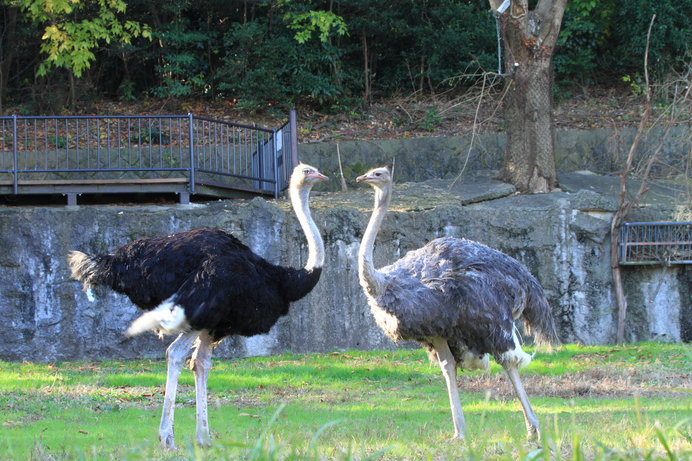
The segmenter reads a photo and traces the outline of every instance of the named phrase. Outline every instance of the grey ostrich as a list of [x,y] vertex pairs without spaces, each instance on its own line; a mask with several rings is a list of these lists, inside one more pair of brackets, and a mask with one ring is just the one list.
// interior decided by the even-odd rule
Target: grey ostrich
[[395,263],[377,270],[373,264],[373,250],[375,239],[390,202],[393,186],[390,170],[385,167],[374,169],[357,178],[357,182],[367,183],[375,189],[374,209],[362,240],[358,255],[360,281],[375,319],[386,335],[394,341],[411,340],[419,342],[427,349],[431,359],[438,362],[447,385],[454,427],[454,438],[464,438],[465,425],[456,382],[456,368],[465,369],[488,368],[490,353],[505,370],[515,389],[522,406],[529,438],[539,436],[539,424],[517,372],[533,358],[522,350],[513,322],[521,316],[538,343],[558,344],[558,340],[553,318],[541,286],[523,265],[511,257],[477,242],[454,238],[439,238],[407,254]]
[[166,351],[168,370],[159,436],[163,448],[174,449],[174,408],[179,375],[187,357],[192,353],[190,364],[195,376],[197,418],[196,441],[201,445],[211,444],[207,413],[207,380],[211,365],[212,349],[225,337],[231,335],[251,336],[268,332],[280,317],[288,313],[290,303],[307,295],[319,280],[324,260],[324,244],[309,211],[309,195],[314,184],[327,178],[314,167],[300,163],[294,170],[290,180],[290,195],[293,208],[308,242],[308,257],[305,267],[297,268],[274,265],[254,253],[231,234],[218,229],[196,229],[158,237],[140,239],[118,248],[111,254],[91,256],[78,251],[71,252],[68,259],[73,278],[83,282],[85,290],[94,285],[104,285],[128,296],[131,301],[146,312],[131,325],[125,335],[133,336],[152,329],[161,334],[179,334]]

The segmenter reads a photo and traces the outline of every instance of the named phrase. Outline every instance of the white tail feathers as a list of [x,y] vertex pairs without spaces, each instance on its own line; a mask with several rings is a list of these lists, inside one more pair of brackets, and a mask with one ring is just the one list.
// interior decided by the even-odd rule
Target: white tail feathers
[[510,364],[519,369],[523,368],[532,361],[533,355],[530,355],[521,349],[521,344],[516,327],[514,327],[513,333],[514,349],[502,353],[497,359],[498,363],[503,364]]
[[184,308],[171,302],[173,301],[168,300],[153,310],[146,312],[132,323],[125,333],[125,337],[130,337],[135,336],[149,330],[156,330],[160,335],[173,333],[181,331],[189,326],[186,318]]
[[76,280],[83,282],[83,290],[86,292],[91,285],[91,278],[94,272],[95,266],[95,262],[85,253],[78,251],[73,251],[68,254],[67,261],[71,271],[71,276]]

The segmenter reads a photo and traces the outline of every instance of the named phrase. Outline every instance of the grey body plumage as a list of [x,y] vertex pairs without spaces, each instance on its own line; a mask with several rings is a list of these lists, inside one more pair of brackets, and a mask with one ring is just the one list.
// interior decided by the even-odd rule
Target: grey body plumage
[[456,368],[488,368],[488,354],[504,367],[515,387],[523,406],[527,429],[530,435],[538,434],[539,426],[516,371],[530,362],[531,356],[522,351],[514,324],[515,319],[523,318],[526,330],[532,334],[537,343],[557,344],[559,341],[550,309],[540,284],[521,263],[507,255],[477,242],[455,238],[437,238],[421,248],[411,251],[394,263],[378,270],[373,267],[372,258],[375,237],[391,200],[392,186],[391,174],[387,168],[376,168],[356,179],[375,187],[375,206],[359,250],[359,277],[376,322],[392,340],[416,340],[426,347],[431,357],[439,362],[446,380],[452,409],[456,438],[463,437],[465,427],[456,385]]
[[[487,353],[498,355],[514,348],[513,333],[515,320],[524,314],[533,319],[538,318],[543,327],[536,329],[539,342],[554,342],[556,338],[549,310],[539,283],[522,264],[505,254],[477,242],[454,238],[441,238],[432,241],[420,249],[414,250],[393,264],[380,269],[387,281],[385,291],[374,298],[376,306],[397,317],[399,326],[397,332],[385,332],[394,340],[404,339],[425,342],[425,338],[436,336],[461,340],[470,352],[481,355]],[[526,325],[529,332],[534,321]],[[456,349],[450,344],[453,354]]]

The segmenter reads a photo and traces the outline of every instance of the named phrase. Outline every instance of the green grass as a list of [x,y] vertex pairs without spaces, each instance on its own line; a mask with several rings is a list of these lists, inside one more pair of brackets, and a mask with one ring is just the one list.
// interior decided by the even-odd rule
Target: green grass
[[176,420],[177,454],[159,451],[157,436],[166,366],[164,361],[63,362],[48,364],[0,362],[0,459],[365,459],[596,459],[619,460],[692,459],[692,349],[689,345],[645,343],[635,345],[587,347],[568,345],[550,355],[540,350],[531,365],[521,372],[544,431],[542,443],[527,442],[520,406],[498,365],[493,365],[489,373],[461,373],[459,381],[468,429],[466,441],[449,442],[452,426],[445,386],[437,366],[430,365],[422,350],[408,350],[276,356],[214,361],[209,380],[210,401],[209,416],[215,446],[205,451],[194,446],[194,382],[189,370],[181,375]]

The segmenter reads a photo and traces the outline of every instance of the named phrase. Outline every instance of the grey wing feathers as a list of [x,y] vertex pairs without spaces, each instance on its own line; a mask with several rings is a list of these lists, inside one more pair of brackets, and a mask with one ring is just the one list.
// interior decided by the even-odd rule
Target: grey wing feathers
[[396,311],[402,336],[408,339],[418,339],[435,335],[462,340],[473,351],[486,353],[501,353],[514,347],[512,336],[513,320],[524,314],[525,320],[539,332],[544,330],[542,323],[535,320],[552,318],[539,284],[522,264],[508,256],[479,243],[463,239],[443,238],[432,241],[422,248],[409,252],[404,258],[382,269],[388,279],[389,287],[378,302]]

